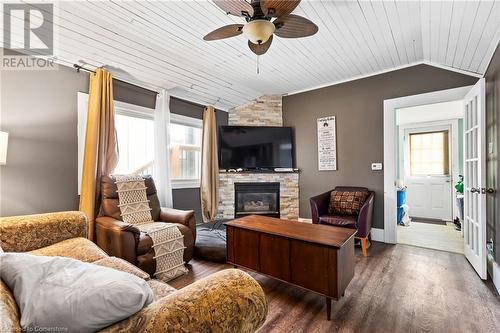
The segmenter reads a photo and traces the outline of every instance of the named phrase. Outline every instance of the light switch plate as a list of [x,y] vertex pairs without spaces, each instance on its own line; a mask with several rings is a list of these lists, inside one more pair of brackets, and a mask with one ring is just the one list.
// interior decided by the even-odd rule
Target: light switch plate
[[378,170],[383,170],[383,164],[378,162],[376,163],[372,163],[371,166],[371,170],[380,171]]

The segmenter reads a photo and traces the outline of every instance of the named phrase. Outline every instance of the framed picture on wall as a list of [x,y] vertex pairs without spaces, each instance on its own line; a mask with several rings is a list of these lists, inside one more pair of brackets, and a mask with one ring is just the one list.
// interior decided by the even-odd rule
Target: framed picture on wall
[[326,171],[337,170],[337,158],[336,135],[336,120],[335,116],[331,116],[327,117],[319,118],[317,119],[318,161],[318,171]]

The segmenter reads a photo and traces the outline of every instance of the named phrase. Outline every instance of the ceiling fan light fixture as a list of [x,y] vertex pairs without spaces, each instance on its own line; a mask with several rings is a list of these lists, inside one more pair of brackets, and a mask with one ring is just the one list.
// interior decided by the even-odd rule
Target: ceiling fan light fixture
[[268,41],[270,37],[275,31],[275,26],[272,22],[262,19],[258,19],[249,22],[243,26],[242,32],[248,40],[255,44],[262,44]]

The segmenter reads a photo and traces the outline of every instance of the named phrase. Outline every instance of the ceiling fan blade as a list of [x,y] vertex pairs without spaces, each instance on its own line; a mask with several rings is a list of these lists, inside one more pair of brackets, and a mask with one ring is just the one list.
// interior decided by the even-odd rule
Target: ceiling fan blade
[[300,2],[300,0],[261,0],[260,5],[264,15],[278,17],[290,14],[298,5]]
[[227,25],[217,29],[209,33],[205,36],[202,38],[206,41],[209,41],[222,39],[236,36],[242,34],[242,30],[243,26],[242,24],[230,24],[232,25]]
[[275,34],[280,37],[285,38],[297,38],[310,36],[315,34],[318,30],[318,26],[311,21],[303,17],[296,15],[291,14],[280,17],[273,21],[276,27]]
[[249,47],[252,51],[253,52],[258,55],[262,55],[265,54],[270,47],[272,43],[273,36],[271,35],[269,39],[265,43],[259,44],[255,44],[250,41],[248,41],[248,45]]
[[244,0],[213,0],[214,3],[226,13],[237,16],[247,16],[252,17],[254,13],[253,7],[250,4],[250,3]]

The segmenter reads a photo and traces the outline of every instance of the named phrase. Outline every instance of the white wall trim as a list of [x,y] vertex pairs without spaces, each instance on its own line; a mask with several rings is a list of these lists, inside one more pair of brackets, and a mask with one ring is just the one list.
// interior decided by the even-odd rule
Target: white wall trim
[[500,267],[496,262],[493,257],[489,254],[488,255],[488,265],[490,266],[488,270],[492,279],[493,283],[495,286],[496,290],[500,293]]
[[171,113],[170,116],[170,123],[178,124],[193,127],[202,128],[202,120],[200,119],[186,116],[177,114],[175,113]]
[[172,189],[183,189],[196,188],[200,188],[200,184],[201,180],[199,179],[172,179],[171,181]]
[[[153,120],[154,118],[154,113],[155,109],[145,107],[133,104],[123,102],[114,100],[113,102],[115,114],[135,117],[139,118],[143,118]],[[87,102],[88,104],[88,94],[86,94]]]
[[376,228],[372,228],[371,231],[371,237],[373,241],[384,242],[385,242],[384,235],[384,229]]
[[435,67],[439,68],[458,73],[462,74],[479,78],[483,78],[483,75],[479,73],[468,71],[456,68],[430,61],[426,60],[425,60],[420,63]]
[[417,61],[408,64],[389,68],[383,70],[377,71],[364,75],[355,76],[344,80],[334,81],[301,90],[293,91],[283,95],[284,96],[289,96],[301,93],[319,89],[340,84],[382,74],[423,64],[443,69],[462,74],[474,77],[481,78],[484,76],[474,72],[470,72],[447,66],[428,61]]
[[384,174],[384,238],[386,243],[397,243],[396,224],[396,180],[397,174],[396,170],[397,166],[396,159],[396,139],[398,134],[396,124],[396,109],[401,108],[429,104],[445,102],[463,99],[464,96],[468,93],[472,86],[463,87],[410,96],[384,100],[384,165],[385,169]]

